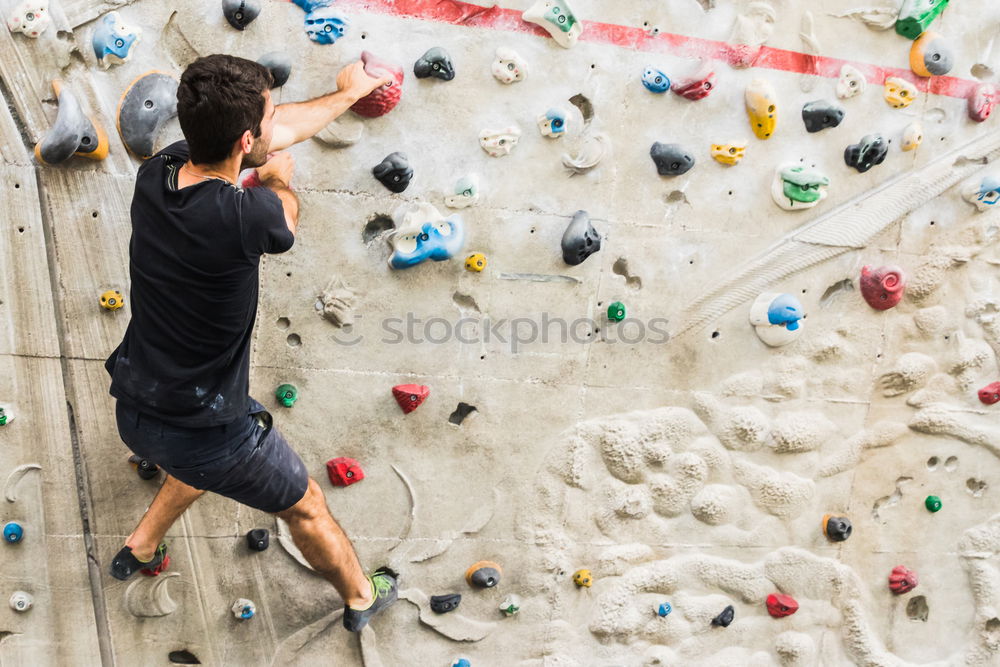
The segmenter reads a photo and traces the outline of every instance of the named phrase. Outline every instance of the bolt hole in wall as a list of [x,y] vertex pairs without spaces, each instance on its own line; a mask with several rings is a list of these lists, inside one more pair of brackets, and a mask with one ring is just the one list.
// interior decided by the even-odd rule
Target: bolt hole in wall
[[14,188],[16,189],[20,189],[20,187],[21,187],[19,183],[15,183]]
[[92,218],[96,218],[95,219],[99,217],[99,215],[98,211],[93,211],[92,214]]
[[297,334],[293,333],[289,334],[286,340],[288,345],[293,348],[301,346],[301,337]]
[[171,664],[202,664],[195,654],[187,650],[179,650],[175,651],[171,651],[168,655],[168,659]]
[[18,227],[18,231],[19,233],[23,233],[25,229],[22,225],[21,227]]

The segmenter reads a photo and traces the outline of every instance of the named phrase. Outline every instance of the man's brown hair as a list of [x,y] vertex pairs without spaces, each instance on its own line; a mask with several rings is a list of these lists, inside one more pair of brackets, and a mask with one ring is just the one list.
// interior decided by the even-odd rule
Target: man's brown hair
[[230,55],[217,54],[199,58],[184,70],[177,93],[179,123],[189,147],[191,161],[196,164],[216,163],[228,158],[236,141],[249,129],[255,138],[260,136],[265,105],[264,92],[272,86],[273,79],[269,69],[255,62]]

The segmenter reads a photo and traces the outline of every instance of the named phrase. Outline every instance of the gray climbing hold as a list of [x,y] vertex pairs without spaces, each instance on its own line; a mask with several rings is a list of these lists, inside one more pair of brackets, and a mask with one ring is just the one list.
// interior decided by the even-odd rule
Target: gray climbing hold
[[695,158],[678,144],[664,144],[656,141],[651,147],[650,154],[659,174],[663,176],[675,176],[685,174],[695,165]]
[[572,220],[566,229],[562,238],[561,244],[564,261],[571,266],[580,264],[593,254],[599,251],[601,247],[601,236],[591,224],[589,215],[586,211],[580,210],[575,213]]
[[848,146],[845,150],[845,162],[849,167],[853,167],[859,172],[863,173],[875,166],[880,164],[885,160],[890,142],[879,134],[871,134],[863,137],[859,143]]
[[26,592],[22,591],[15,591],[9,599],[9,604],[10,608],[17,612],[25,612],[31,609],[33,605],[33,596]]
[[414,64],[414,73],[417,78],[424,78],[433,77],[445,81],[449,81],[455,78],[455,70],[449,54],[444,48],[438,47],[433,47],[423,54]]
[[292,59],[285,52],[276,51],[265,54],[259,58],[257,62],[261,65],[269,69],[273,78],[272,89],[281,87],[286,83],[290,76],[292,68]]
[[815,100],[805,104],[802,109],[802,116],[807,132],[814,133],[828,128],[837,127],[842,121],[845,113],[844,109],[833,103],[825,100]]
[[257,18],[261,10],[261,5],[260,0],[223,0],[222,5],[223,13],[226,19],[232,27],[242,31]]
[[248,548],[253,551],[263,551],[267,549],[269,545],[269,533],[267,529],[251,529],[246,535],[246,540]]
[[458,608],[462,598],[461,594],[456,594],[432,595],[430,598],[430,604],[431,608],[434,612],[443,614],[453,611]]
[[58,80],[52,80],[52,86],[58,100],[58,110],[57,117],[51,128],[35,147],[35,155],[38,160],[46,164],[56,164],[66,160],[75,154],[97,160],[103,160],[108,154],[108,140],[105,133],[86,117],[75,95]]
[[406,190],[413,176],[413,170],[410,166],[406,156],[400,152],[395,152],[390,154],[380,163],[373,168],[373,174],[386,188],[395,193],[400,193]]
[[729,605],[711,621],[711,626],[722,627],[728,627],[734,619],[735,612],[733,605]]
[[136,79],[124,93],[119,104],[117,114],[117,127],[124,143],[130,152],[144,160],[153,155],[155,142],[161,126],[177,114],[177,95],[178,81],[163,72],[152,71]]

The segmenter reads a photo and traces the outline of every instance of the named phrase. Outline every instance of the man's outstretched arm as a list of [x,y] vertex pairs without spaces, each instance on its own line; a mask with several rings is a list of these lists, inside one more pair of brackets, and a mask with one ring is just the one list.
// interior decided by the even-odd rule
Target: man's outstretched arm
[[275,124],[270,149],[271,153],[283,150],[294,144],[310,138],[346,111],[357,101],[379,87],[392,81],[387,78],[374,78],[365,73],[362,62],[358,61],[342,69],[337,76],[337,91],[305,102],[282,104],[275,108]]

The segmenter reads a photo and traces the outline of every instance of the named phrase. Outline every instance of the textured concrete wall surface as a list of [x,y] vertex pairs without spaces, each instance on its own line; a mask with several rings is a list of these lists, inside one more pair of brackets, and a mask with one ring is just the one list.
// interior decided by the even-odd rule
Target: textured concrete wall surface
[[[241,32],[226,23],[219,0],[48,0],[51,25],[37,37],[0,29],[0,402],[15,419],[0,427],[0,523],[21,523],[25,538],[0,549],[0,665],[166,665],[190,655],[206,665],[450,665],[465,657],[474,666],[761,665],[1000,665],[1000,407],[980,400],[979,390],[1000,380],[1000,276],[997,118],[971,119],[969,98],[1000,99],[992,84],[1000,67],[1000,2],[953,1],[931,25],[950,51],[951,71],[925,79],[910,70],[911,41],[892,28],[906,0],[570,0],[584,32],[569,49],[520,16],[532,0],[484,6],[453,0],[337,0],[330,6],[348,21],[345,35],[329,46],[309,41],[303,9],[291,2],[261,0],[261,15]],[[104,363],[129,323],[128,212],[137,167],[116,128],[117,103],[131,82],[152,69],[176,77],[196,57],[220,51],[253,59],[280,50],[294,63],[276,102],[307,99],[334,90],[336,73],[366,50],[405,69],[401,101],[388,115],[368,120],[349,112],[317,138],[292,147],[302,222],[293,250],[262,260],[260,305],[252,356],[251,389],[301,456],[369,569],[387,562],[401,573],[401,600],[358,636],[343,631],[337,592],[307,567],[274,517],[209,494],[188,510],[167,535],[173,562],[160,577],[110,578],[107,565],[152,499],[160,480],[140,480],[117,433]],[[390,269],[395,209],[418,201],[463,220],[466,246],[453,259]],[[108,133],[108,159],[42,164],[32,152],[57,120],[55,78]],[[143,32],[128,61],[102,69],[90,43],[110,11]],[[601,239],[601,250],[576,266],[564,263],[560,239],[577,210],[585,210]],[[715,74],[710,95],[697,101],[643,87],[644,70],[661,69],[676,85],[701,67]],[[756,79],[771,86],[778,124],[767,140],[755,137],[744,102]],[[396,150],[407,155],[415,176],[406,191],[394,195],[373,177],[372,167]],[[769,316],[752,326],[759,295],[789,294],[799,302],[798,330]],[[891,285],[861,278],[863,267],[899,267],[907,285],[898,306],[878,311],[863,296],[896,296]],[[448,49],[457,73],[453,81],[414,77],[412,64],[433,46]],[[845,149],[876,133],[889,145],[883,161],[863,173],[845,164]],[[686,174],[660,176],[649,154],[653,143],[678,144],[696,163]],[[340,456],[357,458],[367,477],[359,484],[336,488],[326,480],[325,461]],[[802,119],[802,106],[818,99],[843,109],[840,125],[810,134]],[[515,50],[527,65],[525,79],[505,86],[490,73],[500,47]],[[509,156],[491,157],[479,145],[480,132],[511,127],[521,134]],[[502,565],[500,585],[480,591],[465,584],[465,568],[482,559]],[[459,177],[479,175],[479,202],[459,211],[444,205]],[[406,382],[429,386],[430,397],[404,416],[390,389]],[[812,208],[784,211],[785,191],[804,178],[811,194],[828,194]],[[551,107],[567,112],[565,137],[545,137],[536,120]],[[897,109],[884,100],[887,77],[910,82],[912,103]],[[836,87],[845,64],[857,70],[866,90],[841,100]],[[712,144],[746,145],[743,161],[730,167],[711,158]],[[854,532],[839,543],[823,535],[824,516],[849,518]],[[896,595],[889,574],[900,564],[918,574],[916,589]],[[434,614],[428,596],[456,592],[464,596],[456,612]],[[767,612],[772,593],[794,597],[799,611],[776,619]],[[271,530],[271,548],[251,553],[243,537],[252,527]],[[353,325],[323,318],[323,297],[351,310]],[[238,597],[255,601],[257,616],[241,622],[229,610]],[[124,293],[125,308],[109,312],[97,303],[105,289]],[[297,386],[300,398],[287,409],[273,395],[282,382]],[[182,137],[175,118],[156,134],[157,149]],[[32,609],[17,612],[5,602],[18,591],[33,596]],[[485,271],[465,270],[470,253],[486,255]],[[606,309],[623,302],[628,319],[612,322]],[[516,616],[499,611],[508,595],[520,598]],[[712,623],[731,604],[735,617],[727,628]],[[590,569],[592,586],[577,587],[571,575]],[[907,133],[919,131],[923,143],[907,151]],[[5,20],[21,2],[0,0]],[[924,507],[929,495],[941,498],[940,512]]]

